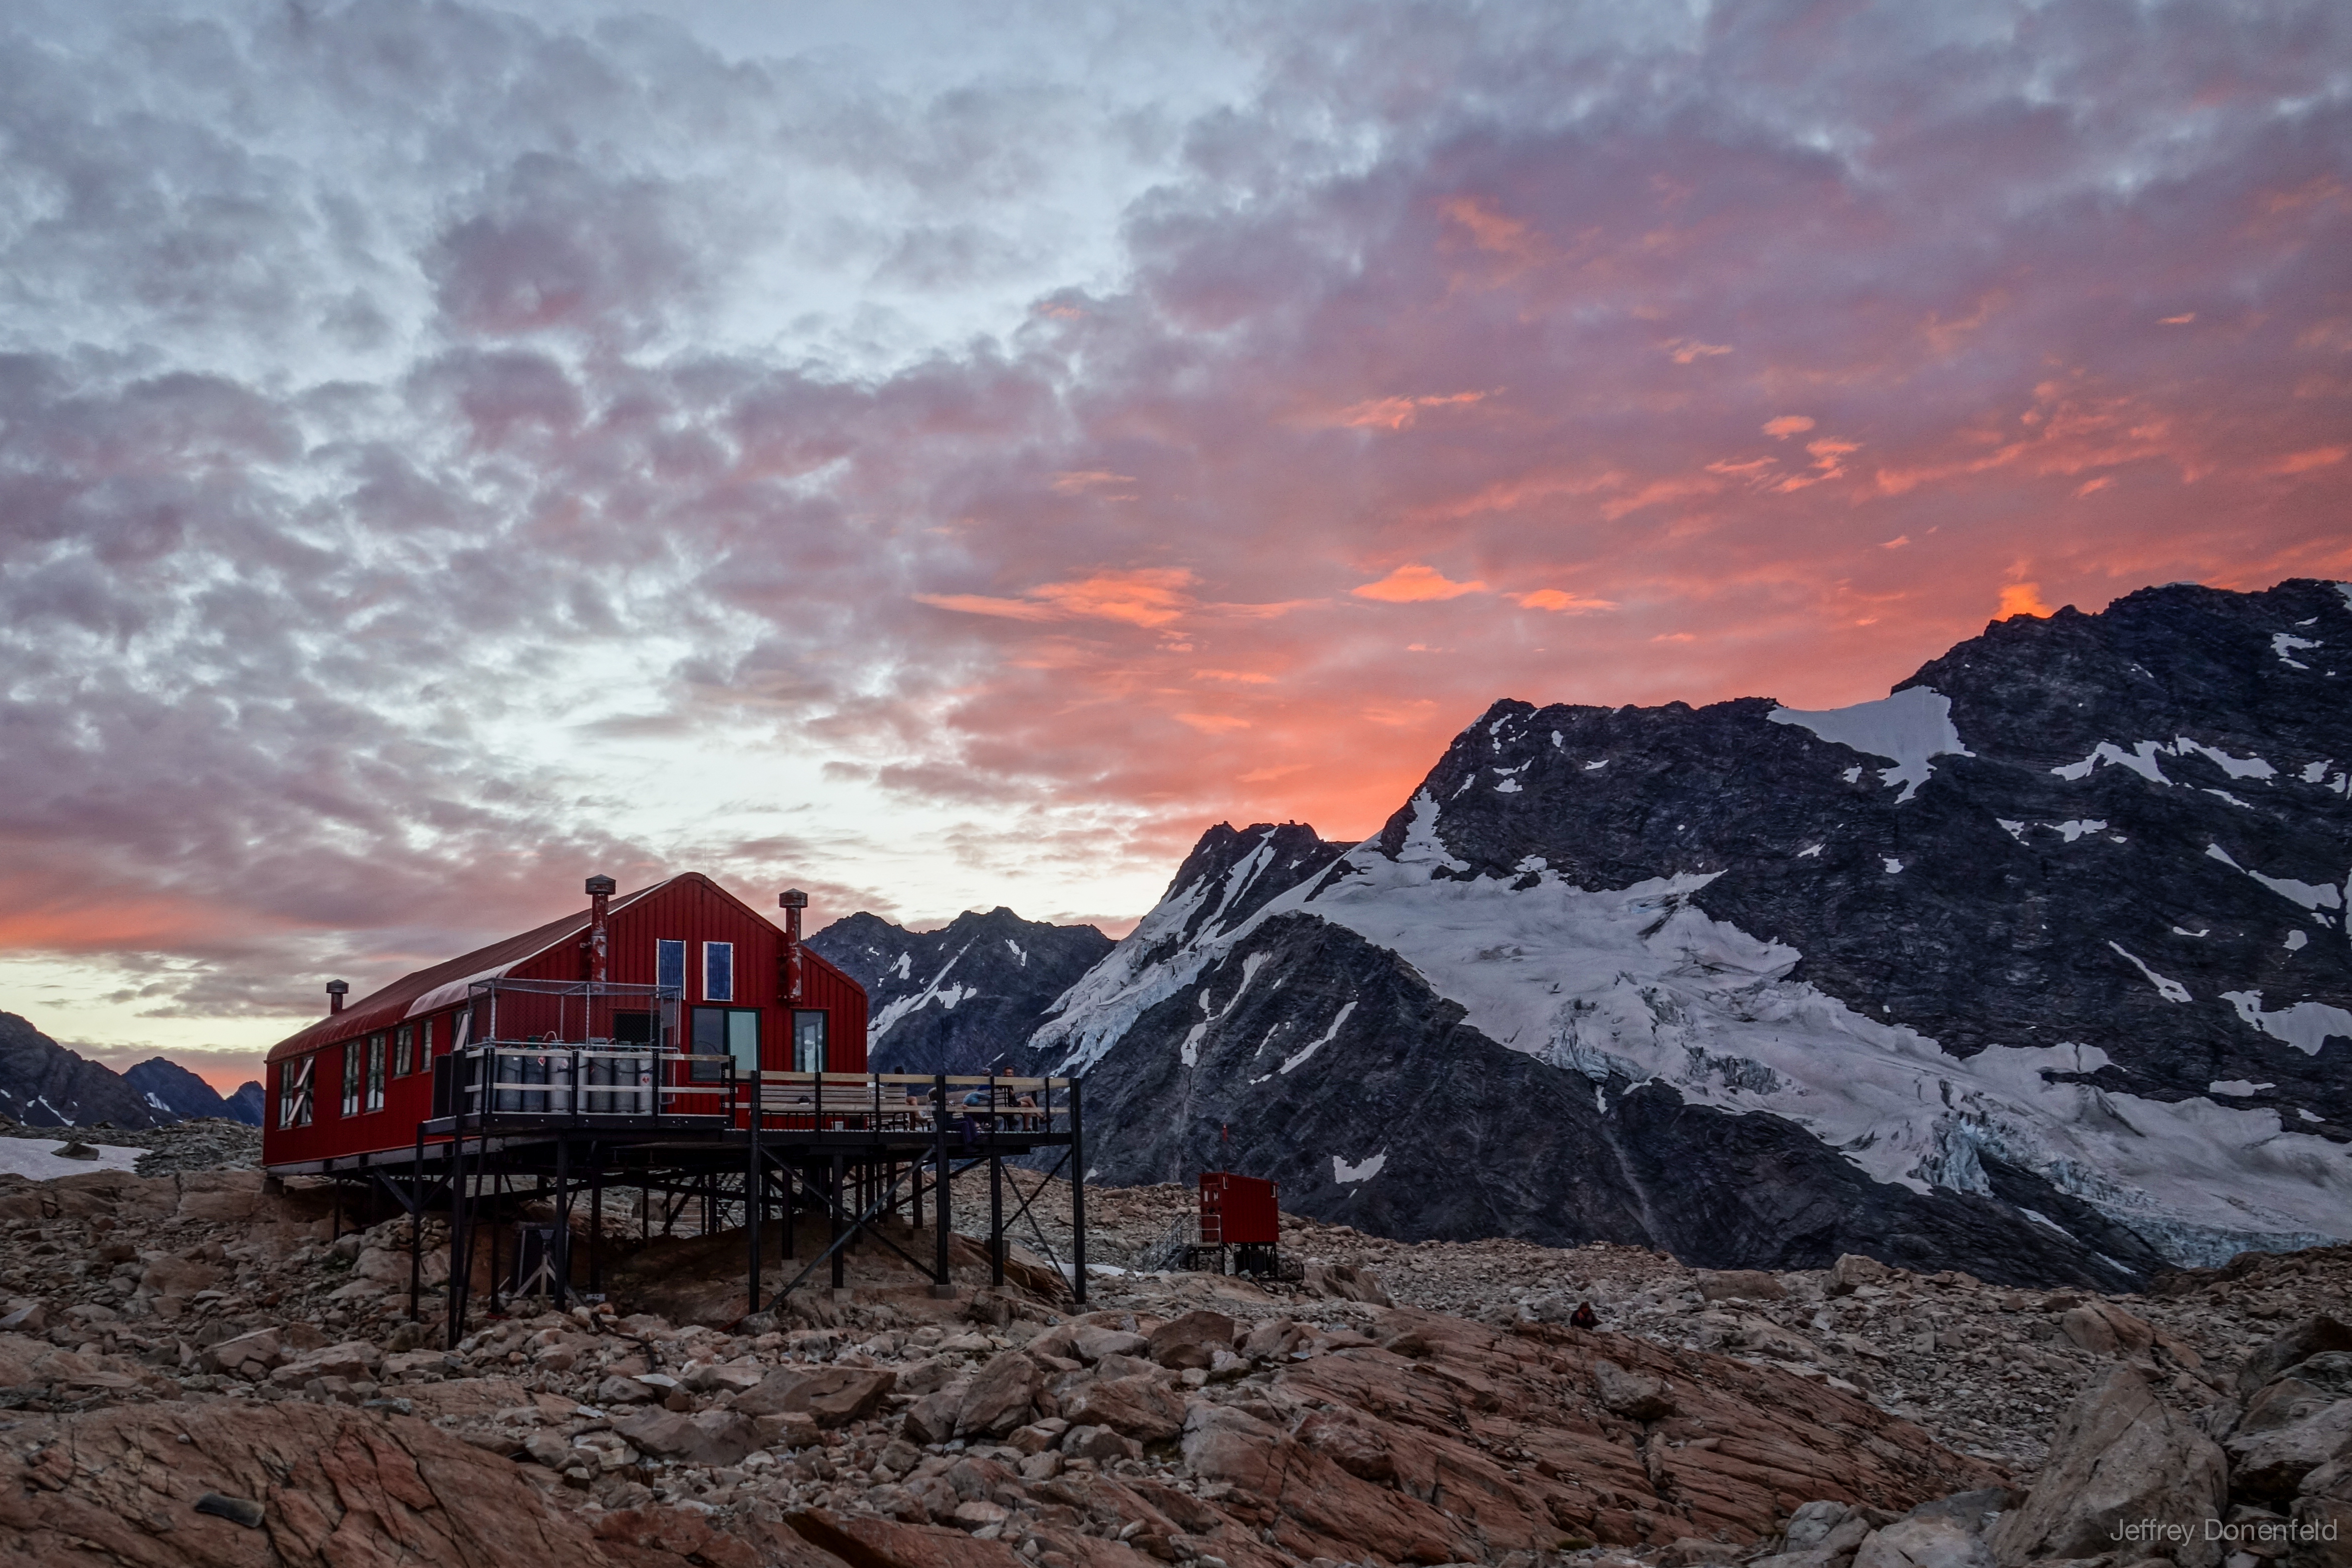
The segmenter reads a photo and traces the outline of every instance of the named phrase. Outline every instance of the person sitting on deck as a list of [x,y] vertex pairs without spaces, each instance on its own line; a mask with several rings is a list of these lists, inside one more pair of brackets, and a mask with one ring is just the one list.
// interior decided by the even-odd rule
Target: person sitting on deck
[[1042,1126],[1042,1119],[1034,1114],[1038,1101],[1034,1094],[1025,1091],[1018,1095],[1015,1102],[1023,1113],[1016,1120],[1018,1126],[1024,1130],[1039,1130]]

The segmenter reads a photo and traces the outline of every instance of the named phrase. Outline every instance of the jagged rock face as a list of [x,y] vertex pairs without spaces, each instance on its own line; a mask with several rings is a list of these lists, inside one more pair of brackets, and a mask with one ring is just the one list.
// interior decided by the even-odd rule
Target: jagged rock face
[[861,911],[810,936],[808,947],[851,974],[865,987],[870,999],[869,1060],[876,1071],[980,1073],[1017,1056],[1050,1005],[1111,950],[1111,940],[1092,926],[1062,927],[1024,920],[1002,906],[986,913],[967,912],[937,932],[914,932]]
[[1284,1176],[1287,1206],[1413,1234],[1638,1238],[1726,1265],[1825,1261],[1842,1248],[2021,1280],[2096,1280],[2344,1235],[2352,1190],[2352,958],[2343,922],[2352,839],[2352,731],[2336,681],[2352,681],[2352,589],[2294,582],[2257,595],[2176,587],[2134,595],[2102,614],[1998,624],[1874,704],[1802,714],[1761,700],[1647,710],[1498,703],[1465,732],[1379,837],[1343,852],[1300,827],[1211,830],[1158,910],[1066,996],[1032,1041],[1030,1066],[1091,1069],[1092,1163],[1114,1179],[1182,1176],[1232,1128],[1237,1168]]
[[57,1044],[19,1016],[0,1012],[0,1113],[24,1123],[45,1126],[93,1125],[105,1121],[125,1128],[147,1128],[180,1119],[178,1115],[159,1111],[122,1078]]
[[[1802,953],[1792,973],[1857,1010],[1907,1025],[1962,1058],[1989,1047],[2079,1042],[2106,1057],[2087,1080],[2164,1101],[2207,1094],[2214,1080],[2265,1085],[2236,1102],[2272,1107],[2320,1135],[2352,1142],[2352,949],[2345,938],[2343,884],[2352,870],[2352,606],[2338,585],[2300,582],[2253,595],[2177,586],[2133,594],[2101,615],[2012,619],[1923,668],[1877,712],[1813,727],[1764,699],[1644,710],[1498,703],[1457,740],[1425,784],[1442,844],[1470,875],[1513,879],[1531,855],[1579,887],[1609,888],[1675,874],[1710,876],[1690,900],[1711,916]],[[1415,820],[1410,805],[1387,824],[1379,843],[1395,857]],[[1874,729],[1907,754],[1892,765],[1862,737]]]
[[262,1125],[265,1110],[265,1089],[258,1080],[248,1080],[237,1088],[224,1102],[224,1114],[232,1119],[257,1128]]
[[159,1119],[166,1121],[215,1117],[244,1121],[211,1087],[196,1075],[160,1056],[131,1067],[122,1076],[124,1083],[141,1097]]

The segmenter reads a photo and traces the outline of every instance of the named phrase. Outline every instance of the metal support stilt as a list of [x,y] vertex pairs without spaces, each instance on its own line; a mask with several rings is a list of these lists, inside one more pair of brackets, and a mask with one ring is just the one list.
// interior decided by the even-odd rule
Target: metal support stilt
[[[830,1229],[833,1241],[837,1245],[842,1238],[844,1215],[845,1157],[837,1149],[832,1155]],[[832,1287],[837,1290],[845,1286],[845,1248],[836,1245],[833,1250],[830,1278]]]
[[946,1075],[942,1073],[936,1076],[934,1171],[935,1229],[935,1278],[933,1296],[946,1299],[953,1294],[950,1260],[950,1233],[951,1219],[950,1158],[948,1141],[949,1103]]
[[1068,1085],[1071,1146],[1074,1296],[1076,1303],[1083,1306],[1087,1300],[1084,1189],[1087,1174],[1083,1150],[1081,1083],[1074,1077]]

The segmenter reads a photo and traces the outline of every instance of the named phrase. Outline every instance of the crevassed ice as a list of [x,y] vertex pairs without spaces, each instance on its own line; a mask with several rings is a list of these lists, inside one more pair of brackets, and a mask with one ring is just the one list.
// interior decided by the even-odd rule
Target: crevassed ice
[[1896,804],[1907,801],[1932,773],[1931,759],[1943,754],[1969,755],[1951,721],[1949,699],[1927,687],[1912,687],[1881,700],[1832,710],[1800,710],[1780,706],[1768,716],[1772,721],[1802,726],[1823,739],[1869,755],[1890,759],[1896,765],[1883,772],[1883,784],[1905,785]]

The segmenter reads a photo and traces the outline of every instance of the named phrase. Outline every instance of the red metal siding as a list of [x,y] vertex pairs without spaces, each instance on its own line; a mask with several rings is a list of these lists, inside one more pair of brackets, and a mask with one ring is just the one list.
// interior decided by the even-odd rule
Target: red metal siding
[[1276,1183],[1227,1173],[1203,1173],[1200,1179],[1201,1233],[1203,1243],[1231,1245],[1276,1245],[1279,1239],[1279,1220]]
[[[698,874],[687,873],[620,902],[607,920],[607,979],[614,984],[656,984],[658,940],[687,942],[685,1008],[704,1005],[703,943],[733,942],[733,998],[715,1005],[760,1009],[762,1067],[772,1071],[791,1068],[791,1012],[780,994],[784,934],[778,925]],[[303,1128],[278,1127],[285,1059],[268,1064],[264,1163],[277,1165],[412,1148],[418,1122],[430,1115],[430,1069],[387,1079],[384,1109],[347,1118],[341,1115],[341,1042],[385,1028],[389,1075],[390,1026],[376,1022],[383,1011],[362,998],[350,1009],[355,1029],[312,1027],[295,1037],[307,1046],[317,1040],[312,1123]],[[866,1071],[867,998],[853,979],[803,947],[802,1009],[823,1009],[827,1015],[827,1071]],[[544,950],[512,963],[506,973],[512,978],[572,981],[588,977],[583,924],[556,931]],[[435,1056],[449,1050],[457,1010],[434,1014]],[[501,1015],[500,1035],[517,1035],[513,1018]]]

